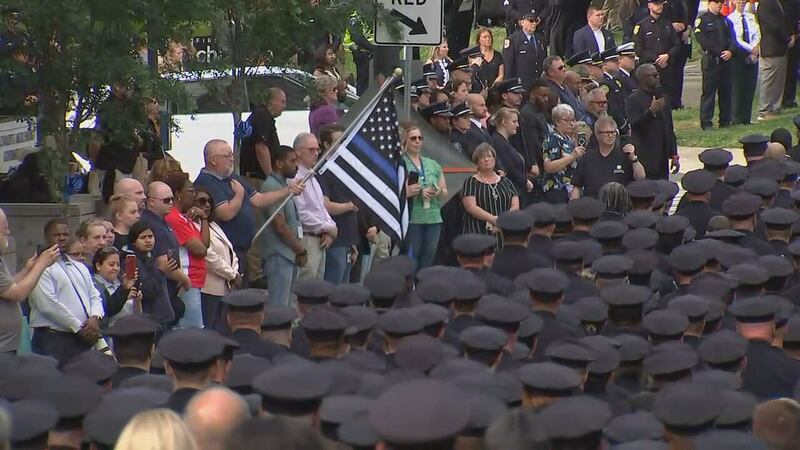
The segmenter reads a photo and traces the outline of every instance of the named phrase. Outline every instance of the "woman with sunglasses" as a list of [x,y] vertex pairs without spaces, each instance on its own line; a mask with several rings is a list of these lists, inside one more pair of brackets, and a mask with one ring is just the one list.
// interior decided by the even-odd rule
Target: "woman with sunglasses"
[[201,300],[201,289],[205,283],[206,271],[205,259],[210,242],[210,233],[208,219],[205,213],[199,208],[194,207],[194,189],[187,173],[171,173],[164,182],[172,189],[174,197],[173,205],[169,212],[164,218],[171,228],[179,246],[178,251],[182,269],[186,271],[191,283],[190,288],[179,295],[185,306],[185,311],[177,325],[182,328],[203,328]]
[[203,321],[206,328],[216,330],[221,332],[227,330],[224,311],[224,305],[220,300],[231,291],[242,287],[242,276],[239,272],[239,262],[232,244],[222,229],[215,221],[214,208],[215,202],[210,192],[204,188],[195,188],[194,203],[195,208],[201,209],[208,219],[208,225],[210,233],[210,244],[205,259],[207,271],[205,283],[201,290],[201,301]]
[[321,75],[314,80],[315,93],[312,95],[311,110],[309,114],[309,126],[311,134],[318,135],[320,129],[326,125],[337,122],[344,114],[343,110],[338,106],[338,84],[337,80],[327,75]]
[[447,187],[441,166],[433,159],[422,156],[423,135],[421,129],[412,123],[405,123],[400,125],[405,139],[403,143],[404,151],[403,160],[409,175],[406,188],[407,196],[411,199],[408,235],[409,250],[416,261],[418,270],[433,265],[440,234],[442,221],[441,208],[441,200],[447,196]]

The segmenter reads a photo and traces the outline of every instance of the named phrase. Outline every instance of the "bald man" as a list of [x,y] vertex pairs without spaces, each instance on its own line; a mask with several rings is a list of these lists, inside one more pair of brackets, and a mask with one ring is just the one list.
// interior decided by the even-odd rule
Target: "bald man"
[[765,402],[756,407],[753,417],[753,432],[774,450],[800,450],[800,403],[792,399],[782,398]]
[[225,441],[233,430],[250,417],[250,412],[247,404],[239,395],[224,387],[219,386],[210,388],[194,396],[187,406],[184,412],[184,420],[189,430],[194,437],[199,450],[223,450]]
[[232,244],[240,262],[239,268],[249,267],[245,279],[248,283],[260,278],[260,262],[250,261],[250,264],[245,264],[251,244],[257,230],[255,208],[260,209],[281,201],[290,194],[298,195],[303,192],[304,184],[289,182],[288,187],[271,192],[259,193],[241,176],[233,173],[234,159],[232,148],[225,140],[213,139],[206,144],[203,151],[205,164],[194,183],[195,188],[202,187],[208,190],[215,203],[215,218]]
[[776,161],[782,161],[786,159],[787,152],[785,147],[781,143],[777,142],[771,142],[767,144],[767,148],[765,152],[765,159],[772,159]]
[[187,274],[182,271],[179,264],[179,244],[171,228],[167,223],[164,218],[170,211],[174,203],[174,196],[170,186],[160,181],[154,181],[147,186],[145,208],[141,215],[141,220],[148,224],[152,230],[155,237],[155,243],[152,253],[159,268],[167,277],[169,294],[174,304],[179,287],[185,290],[191,289],[191,282]]
[[140,211],[144,211],[146,196],[142,184],[137,180],[133,178],[124,178],[117,181],[114,186],[114,194],[128,195],[134,198],[139,206]]

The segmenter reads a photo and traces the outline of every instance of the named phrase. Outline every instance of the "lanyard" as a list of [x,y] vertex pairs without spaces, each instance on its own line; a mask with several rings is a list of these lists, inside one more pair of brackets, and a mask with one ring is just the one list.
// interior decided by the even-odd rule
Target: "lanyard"
[[79,300],[82,308],[85,314],[87,319],[90,317],[89,313],[87,309],[84,301],[73,281],[70,276],[70,272],[67,267],[73,263],[66,263],[60,259],[58,262],[59,266],[64,272],[68,279],[72,288]]

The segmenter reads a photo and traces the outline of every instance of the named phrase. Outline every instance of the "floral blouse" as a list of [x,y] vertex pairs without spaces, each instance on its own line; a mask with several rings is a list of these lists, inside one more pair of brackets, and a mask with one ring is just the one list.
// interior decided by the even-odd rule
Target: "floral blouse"
[[[555,131],[547,136],[542,144],[543,158],[552,161],[557,160],[572,153],[575,147],[574,142],[569,138]],[[572,178],[577,165],[577,160],[557,173],[549,173],[543,172],[539,178],[541,187],[543,192],[556,189],[566,189],[570,191],[572,187]]]

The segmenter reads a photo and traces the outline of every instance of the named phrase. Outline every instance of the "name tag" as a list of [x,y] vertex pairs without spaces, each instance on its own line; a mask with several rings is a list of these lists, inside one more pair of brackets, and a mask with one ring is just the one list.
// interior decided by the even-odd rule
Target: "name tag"
[[620,174],[624,173],[624,171],[621,165],[617,165],[614,171],[612,172],[615,174]]
[[527,52],[527,50],[520,50],[519,54],[526,54]]
[[298,238],[302,238],[304,235],[303,229],[301,224],[298,224],[297,229],[297,234]]
[[653,34],[652,30],[651,32],[647,32],[646,35],[647,36],[649,36]]

